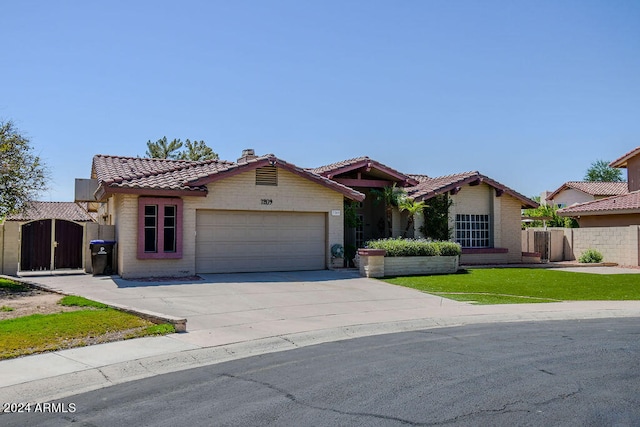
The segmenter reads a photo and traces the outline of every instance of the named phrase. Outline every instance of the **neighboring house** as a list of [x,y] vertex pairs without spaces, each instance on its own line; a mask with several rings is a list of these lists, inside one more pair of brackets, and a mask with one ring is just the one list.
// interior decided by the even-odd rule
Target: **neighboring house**
[[628,193],[627,182],[597,182],[575,181],[571,181],[565,183],[546,197],[546,204],[562,208],[568,207],[573,205],[592,201],[612,196],[622,195]]
[[[538,206],[535,202],[477,172],[472,172],[437,178],[405,174],[367,157],[352,159],[313,169],[300,168],[273,155],[255,156],[253,150],[246,150],[237,162],[214,160],[198,162],[97,155],[93,160],[91,179],[78,182],[76,200],[97,203],[98,222],[115,226],[117,273],[126,278],[156,275],[188,275],[200,273],[246,272],[324,269],[331,265],[331,247],[335,244],[362,246],[367,240],[385,236],[388,231],[384,204],[378,201],[374,191],[393,185],[403,188],[417,200],[427,200],[440,194],[451,198],[450,225],[455,237],[464,247],[462,262],[503,263],[521,261],[520,208]],[[407,225],[407,215],[393,208],[392,231],[394,236],[401,236]],[[345,202],[353,203],[360,220],[357,229],[345,229]],[[421,217],[417,219],[409,234],[420,236]]]
[[558,216],[573,217],[578,220],[580,227],[616,227],[640,224],[640,147],[638,147],[610,163],[610,166],[618,168],[626,168],[628,176],[625,193],[571,206],[558,210]]
[[88,243],[92,235],[87,230],[87,223],[97,227],[94,217],[81,205],[73,202],[46,202],[36,201],[30,203],[26,211],[8,216],[0,226],[0,272],[4,274],[15,274],[19,271],[34,271],[64,269],[90,269],[90,254],[88,250]]

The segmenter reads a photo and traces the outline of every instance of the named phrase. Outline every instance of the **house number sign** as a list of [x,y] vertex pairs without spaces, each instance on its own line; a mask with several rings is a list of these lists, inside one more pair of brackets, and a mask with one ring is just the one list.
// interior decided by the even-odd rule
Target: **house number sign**
[[273,200],[271,199],[261,199],[261,205],[271,205],[273,204]]

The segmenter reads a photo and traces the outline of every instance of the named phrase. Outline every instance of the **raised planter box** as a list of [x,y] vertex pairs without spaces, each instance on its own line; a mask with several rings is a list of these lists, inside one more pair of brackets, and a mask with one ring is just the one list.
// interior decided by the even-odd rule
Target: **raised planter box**
[[386,251],[378,249],[359,249],[358,254],[360,258],[359,267],[361,275],[365,277],[382,277],[389,276],[410,275],[449,274],[454,273],[458,270],[459,260],[459,256],[427,256],[405,257],[385,257]]

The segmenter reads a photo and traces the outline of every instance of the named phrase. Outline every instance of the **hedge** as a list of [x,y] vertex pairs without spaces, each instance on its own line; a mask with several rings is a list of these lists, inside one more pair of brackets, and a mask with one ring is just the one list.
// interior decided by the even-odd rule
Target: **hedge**
[[365,246],[368,249],[385,249],[387,257],[433,256],[457,256],[461,254],[461,248],[459,244],[448,241],[434,241],[423,239],[386,238],[382,239],[368,241]]

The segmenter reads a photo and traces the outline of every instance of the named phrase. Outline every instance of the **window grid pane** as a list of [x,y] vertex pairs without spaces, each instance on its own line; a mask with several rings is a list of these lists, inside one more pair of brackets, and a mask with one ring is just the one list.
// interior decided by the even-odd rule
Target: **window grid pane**
[[456,242],[466,248],[485,248],[490,247],[490,230],[489,215],[475,214],[456,214],[455,229]]
[[144,230],[144,248],[145,252],[157,252],[157,205],[146,205],[144,211],[145,215],[144,222],[145,225]]
[[164,208],[164,239],[163,248],[164,252],[176,252],[176,218],[177,206],[173,205],[166,205]]

